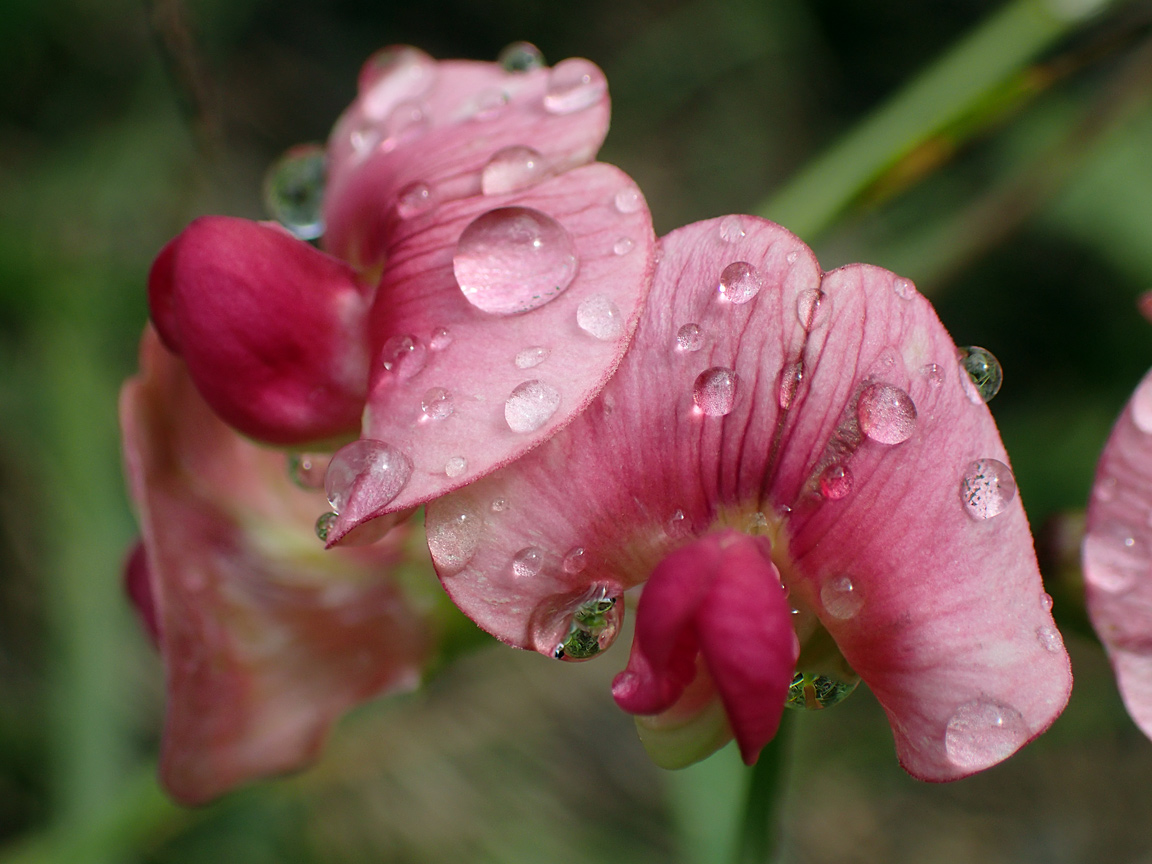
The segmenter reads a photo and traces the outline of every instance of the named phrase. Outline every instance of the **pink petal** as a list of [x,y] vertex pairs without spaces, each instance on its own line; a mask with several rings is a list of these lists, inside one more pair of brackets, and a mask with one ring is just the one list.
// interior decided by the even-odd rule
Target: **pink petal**
[[[653,292],[629,354],[594,405],[564,432],[504,471],[429,505],[427,523],[434,560],[451,597],[483,627],[509,643],[546,651],[552,634],[535,627],[536,609],[553,609],[584,586],[617,592],[643,581],[669,552],[717,525],[771,537],[774,559],[796,601],[826,628],[890,714],[901,763],[915,776],[936,781],[964,776],[1005,758],[1052,723],[1068,698],[1069,663],[1047,610],[1025,517],[1017,497],[984,495],[983,519],[971,518],[962,483],[976,461],[995,460],[1007,471],[1007,458],[986,407],[969,400],[953,345],[930,306],[908,282],[880,269],[858,265],[823,275],[808,249],[782,228],[752,217],[728,217],[686,227],[664,238]],[[530,584],[516,579],[509,562],[526,546],[540,550],[544,566]],[[561,564],[573,547],[583,547],[584,568],[572,573]]]
[[146,633],[154,647],[160,648],[160,625],[152,590],[152,579],[148,566],[144,544],[138,541],[131,550],[125,564],[124,579],[126,592],[135,610]]
[[120,401],[126,463],[148,560],[133,555],[128,584],[147,574],[147,592],[137,587],[136,597],[149,595],[166,669],[168,698],[161,759],[162,780],[174,797],[188,804],[202,803],[254,778],[296,769],[315,757],[330,724],[347,708],[378,693],[413,686],[429,651],[429,628],[388,575],[400,556],[401,531],[369,549],[323,551],[313,532],[313,521],[326,507],[322,493],[297,488],[288,481],[284,455],[248,443],[218,420],[197,394],[183,364],[167,352],[149,330],[141,348],[141,375],[125,384]]
[[1083,546],[1083,563],[1089,614],[1115,668],[1121,694],[1130,715],[1143,732],[1152,738],[1152,372],[1142,380],[1115,426],[1102,455],[1088,509],[1086,534]]
[[276,226],[226,217],[204,217],[193,222],[159,254],[150,277],[149,298],[154,320],[167,346],[180,352],[199,391],[221,418],[245,434],[273,444],[299,444],[355,434],[362,410],[368,380],[365,318],[370,298],[347,265],[319,251]]

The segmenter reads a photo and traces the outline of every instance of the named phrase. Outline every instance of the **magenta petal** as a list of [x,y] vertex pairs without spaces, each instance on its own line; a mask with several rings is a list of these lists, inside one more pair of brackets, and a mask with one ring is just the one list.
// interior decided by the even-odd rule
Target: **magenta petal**
[[166,672],[168,700],[161,756],[161,776],[168,790],[183,803],[201,803],[251,779],[299,768],[316,756],[327,728],[345,709],[380,692],[414,686],[430,647],[429,626],[390,577],[390,570],[400,559],[401,530],[369,549],[323,551],[313,531],[314,520],[327,506],[321,493],[297,488],[288,481],[285,455],[250,444],[219,421],[198,395],[184,367],[147,332],[141,350],[141,375],[125,384],[120,401],[126,464],[147,555],[133,554],[128,570],[128,586],[147,620],[155,621]]
[[276,226],[225,217],[204,217],[195,221],[161,251],[150,276],[149,298],[154,320],[168,346],[179,351],[203,397],[224,420],[247,435],[273,444],[302,444],[356,433],[367,387],[366,317],[369,299],[349,266],[319,251]]
[[1136,723],[1145,734],[1152,738],[1152,372],[1142,380],[1114,428],[1099,463],[1087,518],[1087,529],[1083,547],[1083,563],[1089,614],[1099,636],[1108,651],[1125,705]]

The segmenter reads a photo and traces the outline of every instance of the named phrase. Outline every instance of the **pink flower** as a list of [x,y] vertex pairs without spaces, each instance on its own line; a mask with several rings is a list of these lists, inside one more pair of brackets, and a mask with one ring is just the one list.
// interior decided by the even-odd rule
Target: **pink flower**
[[1141,381],[1115,426],[1100,459],[1087,516],[1086,535],[1081,549],[1089,616],[1110,657],[1127,710],[1141,730],[1152,738],[1152,531],[1152,372]]
[[639,606],[631,659],[613,689],[620,706],[641,716],[641,738],[662,764],[685,764],[734,735],[750,763],[775,731],[786,700],[815,707],[841,699],[860,675],[890,716],[900,763],[915,777],[936,781],[958,778],[998,763],[1048,727],[1065,705],[1071,685],[1069,662],[1052,620],[1006,454],[979,392],[957,361],[957,350],[928,303],[908,281],[878,268],[856,264],[825,274],[803,243],[776,225],[751,217],[728,217],[687,226],[663,238],[652,294],[626,359],[592,406],[562,432],[514,464],[428,505],[427,527],[434,563],[451,598],[486,630],[513,645],[568,659],[587,659],[610,645],[621,625],[624,592],[648,580]]

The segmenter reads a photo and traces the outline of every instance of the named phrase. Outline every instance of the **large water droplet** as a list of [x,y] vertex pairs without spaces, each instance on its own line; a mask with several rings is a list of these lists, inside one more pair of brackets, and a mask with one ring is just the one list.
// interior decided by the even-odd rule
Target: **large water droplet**
[[498,56],[497,61],[506,72],[513,73],[523,73],[544,67],[544,58],[539,49],[531,43],[524,41],[518,41],[510,44],[503,49]]
[[525,547],[515,554],[512,561],[512,568],[514,576],[518,578],[530,578],[539,574],[543,568],[544,562],[544,556],[540,549],[533,547]]
[[421,401],[421,406],[424,416],[430,420],[442,420],[452,415],[454,408],[452,397],[449,391],[441,387],[433,387],[425,392]]
[[980,699],[961,706],[948,722],[945,734],[945,748],[948,759],[956,766],[964,770],[978,770],[996,764],[1011,755],[1032,736],[1021,714],[1014,708],[990,700]]
[[1118,593],[1129,589],[1139,580],[1147,578],[1152,566],[1142,540],[1138,540],[1130,527],[1120,522],[1110,521],[1092,528],[1083,540],[1083,561],[1085,581],[1094,587],[1112,593]]
[[408,335],[396,335],[386,340],[381,350],[381,362],[385,370],[393,374],[396,380],[407,380],[423,370],[426,362],[426,350],[422,342],[416,337]]
[[1133,422],[1140,431],[1146,434],[1152,434],[1152,379],[1145,379],[1137,388],[1131,400],[1131,417]]
[[700,326],[694,323],[688,323],[679,328],[676,337],[676,347],[679,352],[694,352],[700,350],[703,344],[703,336]]
[[450,478],[455,478],[463,475],[467,470],[467,460],[462,456],[455,456],[448,459],[445,464],[445,474]]
[[585,299],[578,306],[576,315],[579,328],[600,341],[609,341],[617,339],[624,333],[625,322],[617,305],[605,294],[596,294]]
[[882,444],[895,445],[907,440],[914,432],[917,414],[914,403],[904,390],[886,384],[874,383],[865,387],[861,393],[857,405],[857,417],[860,428],[868,438]]
[[759,292],[763,285],[763,278],[757,269],[747,262],[739,261],[728,265],[721,273],[718,289],[720,296],[724,299],[734,304],[743,304],[754,298]]
[[546,304],[567,289],[577,272],[578,262],[575,245],[569,233],[554,219],[539,211],[522,207],[507,207],[493,210],[480,216],[465,228],[458,242],[453,261],[454,274],[464,295],[471,304],[485,312],[505,315],[528,311]]
[[821,493],[826,499],[835,500],[840,500],[846,497],[852,490],[854,479],[852,474],[848,467],[837,462],[826,467],[820,474],[819,483]]
[[524,369],[533,368],[544,362],[550,356],[550,349],[542,346],[533,346],[519,351],[514,358],[514,362],[517,368]]
[[967,513],[975,520],[985,520],[996,516],[1003,512],[1016,495],[1016,484],[1010,469],[1003,463],[994,459],[983,459],[972,462],[968,467],[961,482],[961,497]]
[[617,211],[623,214],[628,214],[638,212],[644,205],[644,199],[642,194],[637,187],[629,185],[624,187],[617,191],[614,197],[614,205]]
[[820,600],[827,613],[834,618],[842,620],[852,619],[864,606],[864,598],[858,586],[854,584],[850,577],[842,575],[827,579],[820,588]]
[[462,504],[455,507],[439,507],[430,509],[426,523],[427,539],[430,553],[440,575],[451,576],[460,572],[474,556],[482,534],[483,520],[469,505]]
[[505,404],[505,418],[510,430],[519,433],[527,433],[539,429],[554,415],[560,404],[561,394],[555,387],[539,380],[529,380],[520,384],[512,391]]
[[317,520],[314,527],[316,535],[321,541],[326,543],[330,532],[338,519],[338,514],[334,512],[327,512],[322,514]]
[[290,479],[298,486],[305,489],[319,489],[324,487],[324,477],[330,456],[323,454],[295,453],[288,456],[288,468]]
[[798,293],[796,308],[798,321],[807,332],[814,330],[828,319],[830,303],[825,293],[818,289],[808,289]]
[[592,598],[579,604],[573,613],[567,636],[554,652],[554,657],[565,660],[578,661],[590,659],[610,647],[618,634],[622,618],[622,609],[617,597],[607,595],[607,591],[603,589],[594,589]]
[[803,380],[804,370],[801,360],[782,367],[778,391],[778,404],[783,411],[789,409]]
[[570,58],[559,63],[552,69],[543,102],[545,109],[552,114],[568,114],[588,108],[603,99],[607,90],[607,83],[603,72],[594,64],[582,58]]
[[741,218],[735,215],[731,215],[723,218],[720,224],[719,229],[720,236],[723,241],[730,243],[743,239],[746,235]]
[[845,680],[828,674],[808,673],[797,671],[790,686],[786,707],[819,710],[837,704],[849,696],[859,684],[859,679]]
[[371,500],[375,506],[383,506],[395,498],[407,483],[412,469],[411,461],[396,448],[382,441],[364,438],[353,442],[343,447],[334,454],[328,466],[325,478],[325,490],[328,500],[334,511],[341,513],[354,494],[361,494],[365,486],[369,487]]
[[563,559],[562,568],[565,573],[572,575],[582,572],[586,568],[587,564],[586,555],[584,547],[577,546],[568,551]]
[[289,150],[270,167],[264,178],[263,193],[265,206],[269,214],[295,236],[305,240],[317,239],[325,232],[322,208],[326,177],[326,156],[324,148],[317,145],[300,145]]
[[501,149],[494,154],[485,166],[481,175],[481,189],[484,194],[503,194],[523,190],[539,182],[547,176],[548,171],[545,159],[538,151],[526,146],[515,145]]
[[437,203],[437,198],[433,189],[426,182],[416,181],[406,185],[399,190],[396,203],[397,215],[402,219],[410,219],[430,211]]
[[733,370],[721,367],[713,367],[700,374],[695,381],[693,391],[693,399],[695,403],[704,414],[710,416],[723,416],[731,412],[734,405],[738,378]]
[[976,404],[982,404],[991,400],[999,391],[1003,379],[1001,366],[995,357],[986,349],[976,346],[958,347],[961,382],[970,401]]

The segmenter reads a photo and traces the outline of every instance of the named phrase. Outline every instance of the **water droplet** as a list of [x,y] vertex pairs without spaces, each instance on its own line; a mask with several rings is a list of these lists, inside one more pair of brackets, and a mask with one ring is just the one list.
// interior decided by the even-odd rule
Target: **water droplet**
[[412,140],[425,132],[430,124],[427,106],[422,103],[414,101],[404,101],[397,105],[383,125],[379,147],[386,152],[391,152],[401,145]]
[[440,574],[450,576],[459,573],[473,557],[479,543],[483,527],[483,519],[467,505],[462,504],[455,508],[442,506],[430,508],[426,524],[427,540],[431,556]]
[[557,659],[576,661],[590,659],[608,648],[614,641],[619,631],[622,618],[622,609],[617,597],[608,597],[605,589],[594,589],[594,597],[578,605],[573,614],[566,639],[553,651]]
[[538,151],[526,146],[514,145],[499,150],[490,159],[481,172],[481,190],[485,195],[510,193],[528,188],[546,177],[548,172],[544,157]]
[[358,86],[363,113],[374,120],[383,119],[392,107],[401,100],[414,98],[421,95],[431,88],[436,76],[436,62],[426,53],[411,46],[391,46],[375,52],[363,65],[359,75]]
[[324,454],[316,454],[301,453],[288,455],[288,469],[290,479],[298,486],[305,489],[318,489],[323,488],[329,457]]
[[420,339],[409,335],[396,335],[386,340],[381,350],[381,362],[385,370],[391,372],[397,380],[406,380],[414,376],[424,368],[426,360],[426,350]]
[[495,513],[503,512],[509,507],[505,498],[496,498],[491,502],[490,507],[491,511]]
[[828,310],[829,304],[825,293],[818,289],[808,289],[799,293],[797,297],[797,318],[799,322],[806,331],[811,332],[828,319]]
[[326,543],[330,532],[338,519],[338,514],[334,512],[326,512],[319,516],[314,526],[316,535],[321,541]]
[[607,90],[607,83],[603,72],[594,64],[582,58],[570,58],[559,63],[552,69],[543,102],[545,109],[552,114],[570,114],[590,107],[603,99]]
[[461,456],[456,456],[448,459],[445,464],[445,474],[450,478],[455,478],[464,474],[467,470],[467,462],[465,458]]
[[672,515],[669,520],[669,533],[673,535],[683,534],[687,531],[686,516],[682,509],[677,509]]
[[464,110],[464,114],[474,120],[484,121],[493,119],[506,107],[510,100],[510,95],[501,88],[491,88],[482,91],[475,96]]
[[766,536],[769,532],[769,523],[766,515],[762,512],[757,511],[748,515],[743,522],[743,532],[751,536]]
[[859,589],[848,576],[841,575],[829,579],[824,582],[820,590],[820,599],[823,606],[829,615],[836,619],[845,620],[851,619],[863,608],[864,599]]
[[639,211],[644,205],[644,199],[638,188],[634,186],[626,186],[617,191],[614,197],[614,205],[618,212],[625,214],[629,214]]
[[437,204],[437,197],[434,191],[428,184],[421,181],[416,181],[406,185],[399,190],[396,203],[397,215],[402,219],[410,219],[429,211]]
[[916,295],[916,290],[912,282],[905,278],[896,278],[893,283],[893,289],[895,294],[903,300],[910,300]]
[[942,370],[939,364],[933,363],[925,364],[921,369],[921,373],[935,389],[942,384],[944,379]]
[[794,264],[798,258],[798,252],[794,250],[788,253],[785,257],[786,262],[789,264]]
[[831,675],[801,672],[797,671],[790,686],[786,707],[812,710],[819,710],[839,703],[849,696],[859,684],[859,679],[851,680],[844,680]]
[[316,239],[325,232],[322,208],[326,177],[326,156],[324,148],[317,145],[301,145],[290,149],[271,166],[265,175],[263,187],[264,204],[268,213],[296,237],[306,240]]
[[917,416],[914,403],[905,391],[887,384],[874,383],[865,387],[859,397],[857,405],[857,417],[861,431],[869,438],[881,444],[894,445],[907,440],[913,433]]
[[1120,522],[1111,521],[1095,527],[1087,534],[1083,542],[1083,556],[1084,574],[1086,582],[1099,589],[1112,593],[1119,593],[1132,587],[1137,580],[1147,578],[1150,568],[1150,561],[1142,541],[1138,541],[1130,527]]
[[974,520],[984,520],[992,518],[1002,513],[1016,496],[1016,484],[1010,469],[1003,463],[994,459],[983,459],[972,462],[967,469],[961,483],[961,495],[966,511]]
[[407,483],[412,469],[412,464],[404,454],[385,442],[365,438],[353,442],[343,447],[334,454],[328,466],[325,478],[325,490],[328,500],[334,511],[341,513],[353,496],[368,484],[374,506],[381,507],[394,499]]
[[586,568],[587,564],[585,549],[579,546],[573,548],[567,552],[563,559],[562,568],[565,573],[572,575],[582,572]]
[[634,247],[634,241],[628,237],[619,237],[612,248],[615,255],[622,256],[630,252]]
[[996,358],[986,349],[976,346],[958,347],[961,382],[970,401],[978,405],[990,401],[998,392],[1002,383],[1002,369]]
[[579,305],[576,313],[577,323],[581,330],[601,341],[611,341],[619,338],[624,332],[625,322],[617,305],[605,294],[597,294],[583,300]]
[[778,404],[783,411],[789,409],[803,380],[804,368],[800,360],[782,368],[778,393]]
[[1038,640],[1044,649],[1052,653],[1058,653],[1062,651],[1063,647],[1062,637],[1057,629],[1050,625],[1041,625],[1036,631]]
[[380,143],[382,133],[375,123],[366,120],[351,131],[349,137],[349,142],[356,153],[362,157],[366,155]]
[[721,367],[713,367],[700,374],[695,381],[693,391],[693,399],[696,405],[706,416],[725,416],[733,410],[738,380],[735,371]]
[[513,390],[505,404],[505,418],[510,430],[519,433],[532,432],[542,427],[555,413],[561,401],[561,394],[555,387],[539,380],[530,380],[522,383]]
[[1046,592],[1043,592],[1041,598],[1041,604],[1043,609],[1047,612],[1051,612],[1054,603],[1052,596]]
[[533,368],[544,362],[550,356],[550,349],[540,346],[533,346],[519,351],[514,358],[514,362],[517,368],[524,369]]
[[819,481],[821,493],[826,499],[835,500],[840,500],[846,497],[852,490],[854,479],[852,474],[846,466],[838,463],[827,466],[822,472]]
[[454,337],[447,328],[441,327],[433,330],[429,343],[429,347],[433,350],[437,351],[442,350],[449,346],[452,342]]
[[719,228],[720,238],[726,242],[732,243],[744,238],[746,234],[741,220],[738,216],[732,215],[724,218],[721,222]]
[[679,352],[694,352],[699,350],[703,344],[703,335],[700,327],[694,323],[688,323],[679,328],[676,337],[676,347]]
[[540,574],[544,564],[544,557],[542,551],[535,547],[522,548],[513,558],[512,563],[513,574],[518,578],[530,578]]
[[734,304],[743,304],[754,298],[762,288],[763,278],[757,269],[747,262],[740,261],[729,264],[721,273],[718,289],[720,296],[724,299]]
[[1152,378],[1143,380],[1135,391],[1131,400],[1131,417],[1133,422],[1140,431],[1146,434],[1152,434]]
[[535,45],[525,41],[518,41],[510,44],[503,49],[498,56],[497,61],[506,72],[513,73],[522,73],[541,68],[545,65],[543,55]]
[[442,420],[452,415],[454,408],[451,393],[444,388],[434,386],[425,392],[421,401],[421,406],[424,416],[430,420]]
[[996,764],[1012,754],[1029,739],[1031,733],[1021,714],[1014,708],[989,700],[980,699],[961,706],[948,722],[945,734],[945,748],[948,759],[959,768],[966,770],[978,770]]
[[575,245],[567,230],[551,217],[523,206],[494,209],[480,216],[465,228],[458,242],[453,259],[454,273],[463,294],[470,303],[484,312],[503,315],[525,312],[546,304],[567,289],[577,272],[578,264]]

